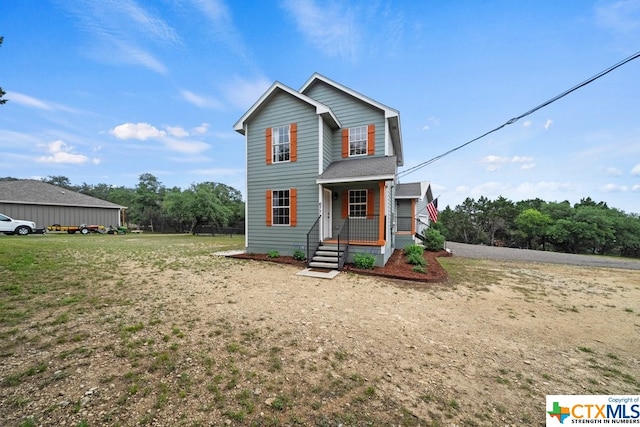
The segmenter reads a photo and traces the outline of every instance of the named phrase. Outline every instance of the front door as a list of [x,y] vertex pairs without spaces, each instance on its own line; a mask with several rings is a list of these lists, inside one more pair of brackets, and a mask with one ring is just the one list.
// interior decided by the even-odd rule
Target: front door
[[323,192],[322,220],[322,240],[327,239],[332,237],[332,217],[331,219],[332,211],[332,190],[328,189],[324,189]]

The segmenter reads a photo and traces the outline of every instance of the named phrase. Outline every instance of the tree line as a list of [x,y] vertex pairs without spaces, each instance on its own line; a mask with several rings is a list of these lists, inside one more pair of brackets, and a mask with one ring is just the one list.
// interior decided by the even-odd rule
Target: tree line
[[[222,183],[210,182],[197,183],[184,190],[178,187],[167,188],[152,174],[147,173],[139,176],[139,183],[133,188],[122,186],[117,187],[103,183],[94,185],[85,183],[74,186],[66,176],[48,176],[40,181],[127,207],[125,221],[127,225],[147,228],[151,231],[164,232],[188,232],[195,233],[201,226],[206,224],[215,228],[229,227],[242,229],[239,231],[244,233],[244,205],[241,192]],[[15,180],[15,178],[0,178],[0,180]]]
[[603,202],[596,202],[589,197],[581,199],[579,203],[572,205],[567,201],[561,202],[547,202],[540,199],[535,199],[513,202],[501,196],[493,201],[483,196],[478,199],[468,198],[454,208],[447,207],[439,213],[438,222],[432,225],[449,241],[497,246],[504,246],[574,253],[583,253],[640,257],[640,216],[634,213],[628,214],[623,211],[609,207]]

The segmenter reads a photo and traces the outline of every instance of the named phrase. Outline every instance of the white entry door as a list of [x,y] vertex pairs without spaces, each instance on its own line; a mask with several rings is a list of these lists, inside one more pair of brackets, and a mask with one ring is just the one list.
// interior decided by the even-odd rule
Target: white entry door
[[332,191],[329,189],[324,189],[323,194],[322,219],[322,240],[327,239],[332,237]]

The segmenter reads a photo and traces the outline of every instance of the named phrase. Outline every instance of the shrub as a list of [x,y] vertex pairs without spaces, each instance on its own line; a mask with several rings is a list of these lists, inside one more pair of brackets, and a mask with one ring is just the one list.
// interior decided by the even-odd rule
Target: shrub
[[427,273],[425,266],[421,265],[415,265],[412,269],[412,271],[420,273]]
[[306,256],[306,255],[302,250],[298,249],[297,249],[293,251],[293,258],[296,260],[301,261],[305,260]]
[[356,253],[354,256],[354,264],[356,268],[365,269],[373,269],[376,260],[374,256],[370,254],[366,254]]
[[267,257],[272,258],[278,258],[279,256],[279,252],[275,250],[274,250],[267,252]]
[[424,238],[423,243],[426,249],[432,251],[436,251],[440,250],[444,248],[444,237],[439,231],[435,229],[430,228],[423,231]]
[[412,254],[417,254],[422,256],[424,252],[424,247],[420,245],[416,244],[408,244],[404,249],[404,253],[406,256],[410,256]]
[[412,253],[406,257],[409,264],[417,265],[422,266],[426,265],[426,262],[423,255],[424,254]]

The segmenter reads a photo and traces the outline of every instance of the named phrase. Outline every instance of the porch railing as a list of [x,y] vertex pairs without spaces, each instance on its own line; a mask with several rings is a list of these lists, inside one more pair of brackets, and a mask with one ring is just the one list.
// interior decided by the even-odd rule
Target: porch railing
[[344,222],[339,233],[337,237],[338,257],[338,269],[342,270],[343,267],[348,256],[349,243],[350,233],[350,221],[348,217]]
[[387,228],[386,223],[383,228],[384,229],[382,237],[380,234],[380,215],[371,215],[366,217],[349,217],[349,240],[351,243],[356,242],[362,242],[371,243],[378,242],[381,240],[386,239],[386,232]]
[[313,255],[314,255],[320,244],[320,224],[321,216],[319,216],[307,234],[307,241],[306,247],[307,251],[306,258],[307,266],[311,261]]

